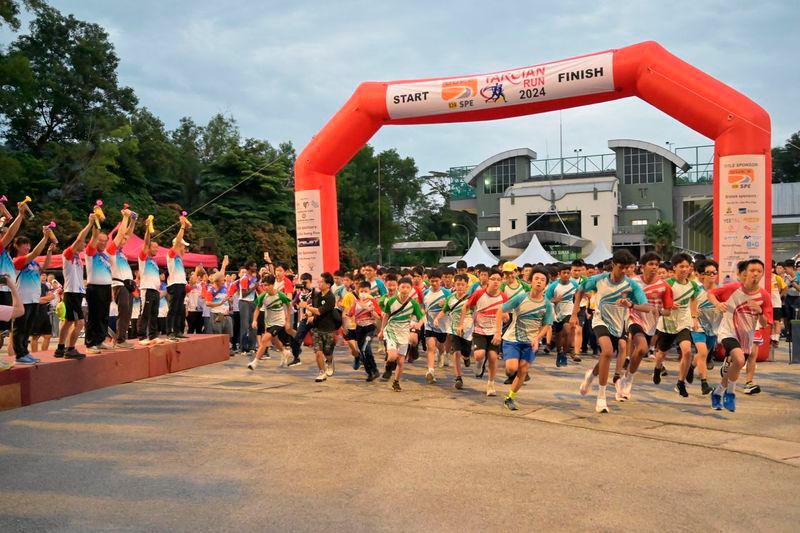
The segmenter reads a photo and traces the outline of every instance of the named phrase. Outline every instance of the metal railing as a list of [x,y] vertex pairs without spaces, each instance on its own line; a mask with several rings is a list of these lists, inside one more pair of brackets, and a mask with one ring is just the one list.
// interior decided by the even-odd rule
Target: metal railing
[[647,227],[647,225],[620,225],[614,229],[613,233],[618,234],[644,234]]
[[610,154],[601,154],[559,158],[555,158],[531,161],[531,179],[534,180],[538,177],[558,178],[562,176],[581,174],[598,174],[612,172],[616,171],[616,154],[612,153]]
[[696,146],[675,148],[674,153],[689,163],[691,166],[689,170],[685,172],[680,169],[676,169],[675,184],[679,186],[684,185],[705,184],[713,182],[713,171],[714,145],[700,145]]

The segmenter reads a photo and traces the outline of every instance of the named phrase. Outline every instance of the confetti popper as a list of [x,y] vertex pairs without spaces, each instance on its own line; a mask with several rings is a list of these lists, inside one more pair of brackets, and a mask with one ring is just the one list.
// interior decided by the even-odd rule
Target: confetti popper
[[187,227],[191,228],[192,226],[191,222],[186,218],[188,214],[186,211],[182,211],[180,219]]
[[30,208],[27,204],[31,201],[30,197],[26,195],[23,201],[19,202],[18,206],[20,210],[25,210],[30,218],[34,218],[34,214]]
[[150,234],[156,233],[155,232],[154,226],[153,224],[154,216],[152,215],[148,215],[147,220],[146,218],[147,229]]
[[[138,220],[138,213],[131,211],[131,219],[135,221]],[[129,210],[129,205],[128,203],[124,203],[123,205],[123,209]]]
[[105,220],[106,217],[102,209],[103,201],[99,199],[96,202],[94,209],[95,221],[98,230],[100,227],[100,222]]
[[51,220],[49,224],[45,226],[49,240],[53,243],[56,244],[59,242],[55,235],[53,230],[57,225],[55,221]]

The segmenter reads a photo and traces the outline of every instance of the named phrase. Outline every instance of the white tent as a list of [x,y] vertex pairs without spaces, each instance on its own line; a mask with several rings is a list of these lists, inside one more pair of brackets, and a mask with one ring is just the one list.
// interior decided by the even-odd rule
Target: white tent
[[[491,254],[488,250],[483,247],[482,243],[475,237],[469,249],[461,259],[465,261],[469,267],[473,267],[479,264],[482,264],[488,266],[493,266],[498,263],[498,259]],[[455,266],[455,264],[450,266]]]
[[483,249],[487,254],[493,258],[494,258],[495,264],[499,263],[500,262],[498,258],[492,253],[485,241],[481,241],[481,245]]
[[553,257],[544,249],[535,233],[524,252],[513,261],[519,266],[521,266],[527,263],[534,265],[538,263],[547,264],[556,263],[559,261]]
[[613,253],[609,251],[604,241],[599,241],[595,246],[592,252],[588,256],[583,259],[588,264],[594,265],[602,262],[612,257]]

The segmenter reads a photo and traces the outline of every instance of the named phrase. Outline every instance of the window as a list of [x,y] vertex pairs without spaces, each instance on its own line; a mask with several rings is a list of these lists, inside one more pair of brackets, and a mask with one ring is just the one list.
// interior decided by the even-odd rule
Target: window
[[599,215],[592,215],[593,222],[593,226],[599,226]]
[[516,229],[516,219],[510,219],[510,223],[511,227],[512,230]]
[[572,211],[570,212],[559,212],[558,214],[551,212],[545,213],[543,217],[541,213],[531,213],[527,215],[527,230],[530,231],[540,230],[557,232],[562,234],[567,232],[571,235],[577,236],[581,235],[581,211]]
[[638,225],[648,225],[648,221],[645,219],[638,219],[636,220],[632,220],[631,225],[637,226]]
[[663,171],[662,158],[656,154],[648,151],[635,148],[627,148],[623,148],[624,180],[624,184],[642,184],[659,183],[663,182]]
[[516,163],[514,158],[509,158],[492,165],[482,173],[482,177],[484,184],[484,194],[502,194],[511,186],[516,182]]
[[498,232],[502,229],[498,226],[489,226],[491,227],[487,227],[487,231],[490,232]]

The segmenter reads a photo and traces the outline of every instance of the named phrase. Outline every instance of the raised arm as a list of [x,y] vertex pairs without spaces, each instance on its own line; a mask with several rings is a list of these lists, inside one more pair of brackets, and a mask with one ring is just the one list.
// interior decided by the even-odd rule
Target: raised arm
[[96,216],[93,213],[89,215],[87,225],[80,231],[75,240],[71,246],[73,247],[80,243],[85,241],[86,237],[89,232],[95,225],[94,221]]
[[40,255],[49,241],[49,238],[43,227],[43,237],[39,242],[25,257],[24,264],[28,264],[33,261],[36,257]]
[[54,252],[56,246],[55,243],[51,242],[47,248],[47,252],[45,260],[41,270],[45,271],[48,270],[51,262],[53,252]]
[[[3,234],[2,243],[4,249],[8,247],[15,237],[18,232],[24,218],[23,209],[19,207],[17,215],[8,227],[7,231]],[[3,208],[6,214],[7,218],[11,216],[11,214],[3,204]]]
[[116,247],[118,248],[122,246],[123,239],[132,231],[131,216],[131,211],[128,209],[122,209],[122,219],[114,237],[113,241]]
[[185,233],[186,225],[185,218],[181,217],[180,227],[176,236],[176,238],[172,247],[173,252],[177,253],[177,244],[183,241]]

